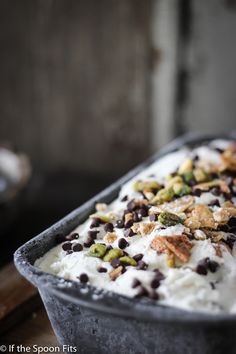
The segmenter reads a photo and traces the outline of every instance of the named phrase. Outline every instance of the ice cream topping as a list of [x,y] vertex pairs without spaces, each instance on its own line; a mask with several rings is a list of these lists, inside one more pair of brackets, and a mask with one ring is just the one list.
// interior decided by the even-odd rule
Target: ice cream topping
[[36,261],[35,265],[44,271],[66,279],[85,283],[130,297],[148,297],[158,304],[172,306],[187,310],[213,313],[236,313],[236,143],[232,141],[216,140],[206,145],[202,145],[192,149],[186,147],[162,157],[122,187],[117,199],[110,204],[99,203],[95,204],[95,212],[69,235],[58,235],[58,245]]

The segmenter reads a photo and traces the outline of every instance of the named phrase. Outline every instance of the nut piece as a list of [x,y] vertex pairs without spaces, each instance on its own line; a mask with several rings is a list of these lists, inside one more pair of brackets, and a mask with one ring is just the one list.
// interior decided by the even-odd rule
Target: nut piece
[[132,257],[126,256],[124,256],[119,259],[122,264],[127,265],[136,266],[137,264],[137,263]]
[[93,244],[89,249],[89,253],[88,251],[89,256],[101,258],[105,255],[106,251],[106,249],[107,249],[105,245],[100,243],[97,243]]
[[115,232],[108,232],[104,237],[104,241],[108,242],[109,243],[113,243],[117,238],[117,236]]
[[143,223],[142,222],[134,224],[131,228],[133,232],[138,234],[141,235],[146,235],[151,233],[154,229],[156,225],[156,223],[155,222]]
[[162,187],[161,186],[158,182],[154,181],[149,181],[147,180],[145,181],[138,180],[134,182],[133,187],[134,191],[139,192],[146,190],[144,191],[147,192],[151,192],[153,190],[158,190]]
[[190,255],[190,249],[192,248],[192,244],[191,243],[186,235],[182,235],[178,236],[156,236],[151,243],[151,248],[155,249],[157,252],[161,253],[165,253],[169,254],[170,252],[174,254],[179,260],[185,263],[189,261]]
[[118,258],[122,256],[123,256],[123,252],[122,250],[118,248],[114,248],[114,249],[109,250],[106,255],[105,255],[103,259],[105,262],[109,262],[116,258]]
[[205,228],[213,228],[213,229],[217,228],[217,224],[214,219],[213,217],[213,213],[212,212],[208,206],[203,204],[195,204],[197,205],[193,206],[192,211],[188,218],[185,220],[184,224],[191,229]]
[[188,158],[188,159],[185,160],[180,166],[178,170],[178,174],[181,175],[186,174],[184,173],[191,172],[193,169],[193,162],[192,160]]
[[92,214],[88,217],[90,218],[94,219],[92,218],[98,219],[102,222],[106,223],[111,221],[110,218],[104,215],[97,214],[95,213],[96,214]]
[[158,222],[166,226],[173,226],[177,224],[182,223],[182,219],[178,216],[175,214],[167,212],[161,212],[158,217]]
[[105,203],[96,203],[95,207],[96,211],[105,211],[107,208],[107,204]]
[[173,185],[174,194],[177,196],[181,196],[180,197],[191,193],[191,186],[190,188],[187,184],[181,183],[177,183]]
[[191,206],[193,205],[194,201],[194,197],[190,195],[186,195],[188,196],[184,196],[173,201],[168,203],[165,203],[159,206],[154,206],[150,208],[149,213],[150,214],[157,214],[161,212],[162,211],[166,211],[172,213],[178,214],[183,212]]
[[112,281],[114,281],[122,274],[123,268],[124,267],[120,266],[116,268],[109,273],[109,275]]
[[168,188],[164,188],[160,190],[157,194],[151,201],[151,203],[155,205],[156,204],[162,204],[162,203],[170,201],[174,196],[174,191],[172,187]]

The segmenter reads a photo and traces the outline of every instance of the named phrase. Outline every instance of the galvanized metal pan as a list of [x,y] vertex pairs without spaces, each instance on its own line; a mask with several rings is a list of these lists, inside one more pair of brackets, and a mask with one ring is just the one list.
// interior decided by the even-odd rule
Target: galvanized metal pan
[[153,162],[166,154],[174,151],[185,145],[192,147],[208,142],[214,139],[236,139],[236,133],[218,135],[188,134],[176,139],[159,152],[137,167],[113,184],[36,237],[26,243],[15,252],[14,258],[15,264],[20,273],[38,288],[55,332],[60,344],[76,347],[78,353],[176,353],[232,353],[236,353],[236,342],[234,337],[236,332],[236,315],[211,315],[203,313],[185,311],[170,307],[161,306],[148,299],[133,299],[114,293],[101,290],[89,285],[82,285],[76,282],[68,281],[41,271],[33,265],[36,259],[44,254],[55,245],[58,233],[67,234],[86,219],[93,211],[96,201],[109,203],[116,198],[123,184],[147,167]]

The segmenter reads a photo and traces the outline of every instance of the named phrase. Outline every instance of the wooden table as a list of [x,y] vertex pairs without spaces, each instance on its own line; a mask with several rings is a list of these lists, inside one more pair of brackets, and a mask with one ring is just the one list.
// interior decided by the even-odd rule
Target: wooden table
[[59,345],[54,334],[45,310],[36,289],[18,273],[13,264],[11,262],[0,271],[0,345],[4,344],[8,346],[12,344],[32,347],[35,344],[39,346],[57,346]]

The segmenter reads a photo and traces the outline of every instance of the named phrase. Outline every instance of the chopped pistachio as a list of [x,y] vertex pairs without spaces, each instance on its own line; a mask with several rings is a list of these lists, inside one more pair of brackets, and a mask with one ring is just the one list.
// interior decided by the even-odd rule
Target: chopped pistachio
[[175,183],[182,183],[183,181],[182,177],[180,176],[177,176],[173,177],[169,179],[168,180],[166,186],[168,188],[172,187]]
[[178,174],[181,175],[185,174],[187,172],[191,172],[193,169],[193,162],[192,160],[188,158],[188,159],[185,160],[180,166],[178,170]]
[[186,172],[182,175],[185,182],[188,183],[194,179],[194,175],[192,171],[188,171],[190,172]]
[[136,266],[137,264],[137,263],[132,257],[126,256],[124,256],[120,258],[120,262],[125,265],[127,265]]
[[191,193],[191,189],[187,184],[181,183],[176,183],[173,187],[174,193],[176,196],[180,196],[180,197],[185,195]]
[[107,250],[106,245],[100,243],[96,243],[92,245],[89,249],[89,255],[93,257],[96,257],[101,258],[105,255],[106,251]]
[[122,250],[118,248],[114,248],[114,249],[109,250],[106,254],[103,259],[105,262],[109,262],[114,259],[117,258],[119,258],[123,256],[123,252]]
[[193,173],[195,180],[199,183],[207,181],[209,178],[209,174],[205,172],[202,168],[198,168],[194,169]]
[[174,193],[173,188],[162,188],[152,200],[151,203],[154,204],[162,204],[162,203],[170,201],[174,196]]
[[134,191],[139,192],[144,190],[149,191],[150,191],[154,189],[160,190],[161,186],[158,182],[154,181],[141,181],[139,180],[134,182],[133,187]]
[[92,214],[88,217],[90,218],[94,219],[92,218],[100,219],[102,223],[103,222],[104,222],[106,223],[111,221],[109,217],[104,215],[97,214],[95,213],[96,214]]
[[167,212],[161,212],[158,217],[158,222],[166,226],[173,226],[177,224],[182,223],[182,220],[178,215]]

